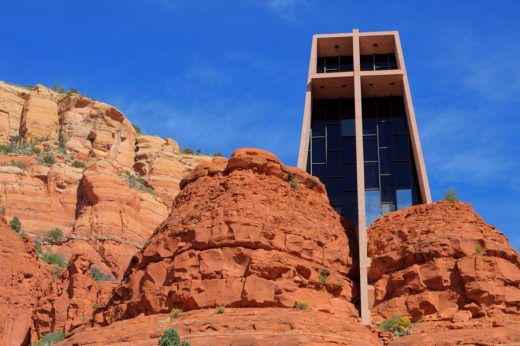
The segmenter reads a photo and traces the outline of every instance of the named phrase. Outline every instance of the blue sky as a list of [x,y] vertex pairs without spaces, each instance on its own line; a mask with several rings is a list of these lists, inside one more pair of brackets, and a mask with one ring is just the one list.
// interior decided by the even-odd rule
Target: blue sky
[[259,147],[272,151],[288,164],[296,164],[311,39],[313,33],[348,32],[355,28],[365,31],[396,30],[400,31],[424,153],[434,200],[440,199],[447,188],[455,186],[461,199],[471,202],[482,216],[505,233],[516,248],[520,248],[520,146],[519,142],[520,124],[520,25],[518,21],[520,1],[406,1],[218,0],[102,0],[78,1],[0,0],[0,79],[19,84],[59,84],[67,88],[75,87],[88,96],[115,105],[146,132],[174,138],[183,146],[209,153],[221,151],[228,156],[237,147]]

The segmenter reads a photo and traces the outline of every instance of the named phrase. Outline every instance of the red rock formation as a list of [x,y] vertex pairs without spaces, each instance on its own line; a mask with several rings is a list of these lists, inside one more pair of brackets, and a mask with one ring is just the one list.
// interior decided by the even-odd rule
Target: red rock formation
[[[117,288],[110,309],[104,314],[107,321],[133,317],[143,312],[147,314],[169,311],[175,306],[185,309],[197,309],[221,305],[237,307],[292,307],[297,300],[308,301],[314,308],[324,310],[354,310],[350,304],[353,286],[347,276],[352,267],[348,241],[338,215],[330,208],[321,182],[303,171],[286,167],[272,154],[260,150],[242,149],[236,151],[228,162],[221,157],[200,165],[181,182],[182,191],[177,198],[169,218],[159,227],[143,250],[135,255],[126,274],[125,283]],[[324,285],[320,284],[320,272],[327,268],[331,273]],[[289,178],[300,180],[297,188],[290,187]]]
[[[368,230],[369,243],[368,252],[372,260],[369,278],[375,289],[375,305],[372,311],[375,316],[379,320],[397,315],[410,315],[414,321],[453,321],[455,325],[477,318],[472,324],[492,327],[491,323],[505,314],[519,315],[520,293],[520,265],[518,253],[509,245],[505,236],[478,216],[468,203],[437,202],[429,205],[422,205],[404,209],[381,217]],[[479,317],[489,317],[480,320]]]
[[0,275],[0,340],[3,345],[17,345],[28,344],[31,339],[31,332],[33,324],[32,316],[37,306],[38,298],[49,293],[52,276],[47,266],[38,260],[38,256],[30,239],[20,239],[16,233],[10,229],[4,217],[0,216],[0,252],[1,256]]

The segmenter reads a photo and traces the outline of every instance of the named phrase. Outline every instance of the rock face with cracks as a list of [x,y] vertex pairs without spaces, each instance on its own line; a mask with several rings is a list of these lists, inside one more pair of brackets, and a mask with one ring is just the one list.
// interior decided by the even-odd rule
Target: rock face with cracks
[[505,315],[518,316],[520,303],[520,265],[518,253],[510,246],[504,235],[477,215],[469,204],[465,203],[438,202],[430,205],[422,205],[404,209],[382,217],[371,226],[368,231],[369,243],[368,252],[372,260],[369,276],[369,280],[375,288],[375,305],[372,311],[376,319],[388,318],[397,315],[410,315],[414,321],[439,321],[466,322],[481,318],[503,319]]
[[[233,307],[293,307],[296,301],[304,301],[314,308],[323,311],[355,311],[352,305],[352,284],[348,273],[353,269],[347,236],[338,216],[330,207],[322,184],[317,179],[300,170],[284,166],[274,155],[258,149],[238,149],[228,161],[220,157],[200,165],[181,182],[182,191],[175,200],[172,212],[168,218],[156,231],[144,248],[134,256],[125,275],[124,283],[115,289],[114,296],[103,317],[105,323],[137,316],[142,313],[149,314],[167,312],[175,307],[187,310],[224,306]],[[297,187],[289,183],[291,179],[298,181]]]

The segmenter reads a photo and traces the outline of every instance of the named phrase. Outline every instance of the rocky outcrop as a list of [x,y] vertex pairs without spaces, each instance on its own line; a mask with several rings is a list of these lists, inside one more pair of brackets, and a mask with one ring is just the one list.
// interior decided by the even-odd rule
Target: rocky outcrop
[[17,234],[9,228],[5,219],[0,216],[0,252],[2,260],[0,267],[0,309],[2,318],[0,320],[0,338],[2,344],[17,345],[28,344],[31,339],[31,333],[33,326],[33,313],[36,309],[38,304],[38,297],[44,296],[49,293],[52,280],[52,276],[47,266],[38,260],[38,256],[31,240],[19,238]]
[[458,322],[463,322],[480,317],[498,316],[502,314],[519,314],[520,294],[520,265],[518,253],[509,245],[505,236],[478,216],[468,203],[437,202],[429,205],[422,205],[404,209],[382,217],[371,226],[368,231],[369,243],[368,252],[373,261],[368,276],[375,289],[375,304],[373,311],[377,318],[386,318],[397,315],[410,315],[414,321],[444,320]]
[[[253,149],[236,150],[230,160],[219,158],[200,165],[181,182],[182,192],[177,196],[171,215],[156,231],[142,251],[135,255],[125,275],[125,282],[116,289],[109,308],[104,314],[105,322],[134,317],[142,313],[149,314],[166,312],[177,306],[185,310],[206,308],[221,305],[233,307],[293,307],[296,301],[307,301],[314,309],[327,311],[340,310],[353,312],[352,299],[352,283],[348,276],[352,266],[348,241],[339,217],[329,206],[323,185],[317,179],[300,170],[286,167],[273,154]],[[290,179],[299,181],[297,186],[291,188]],[[319,278],[326,275],[321,284]]]

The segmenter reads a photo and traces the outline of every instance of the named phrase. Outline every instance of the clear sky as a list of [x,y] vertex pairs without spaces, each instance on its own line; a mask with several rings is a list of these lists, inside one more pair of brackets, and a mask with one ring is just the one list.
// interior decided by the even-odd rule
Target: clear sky
[[88,96],[115,105],[146,132],[174,138],[183,146],[209,153],[221,151],[227,156],[237,147],[260,147],[274,152],[286,163],[296,165],[311,39],[313,33],[350,32],[354,27],[364,31],[399,30],[409,76],[424,153],[434,200],[441,199],[446,188],[455,187],[461,199],[471,202],[482,216],[505,233],[516,248],[520,248],[520,18],[520,1],[417,1],[234,0],[96,0],[82,1],[0,0],[0,80],[21,84],[59,84],[67,88],[74,87]]

